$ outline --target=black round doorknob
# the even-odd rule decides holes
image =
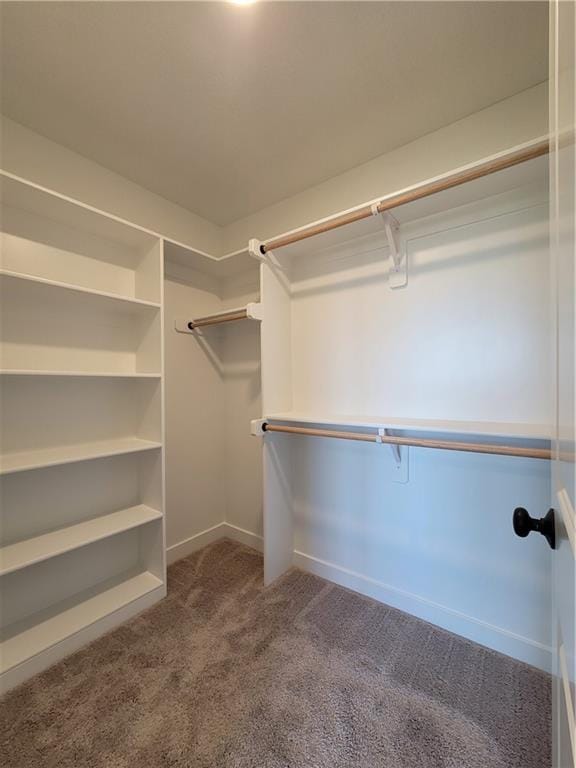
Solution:
[[[519,507],[514,510],[513,517],[513,527],[516,534],[520,537],[526,537],[533,531],[538,532],[546,538],[550,547],[555,550],[555,533],[554,510],[550,509],[544,518],[538,519],[532,518],[525,508]]]

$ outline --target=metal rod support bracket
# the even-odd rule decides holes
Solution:
[[[407,261],[405,248],[405,244],[401,241],[400,232],[400,224],[389,211],[381,212],[378,210],[379,203],[373,203],[371,207],[372,215],[381,217],[387,239],[390,255],[392,262],[389,274],[389,284],[391,288],[395,288],[404,287],[407,283]]]

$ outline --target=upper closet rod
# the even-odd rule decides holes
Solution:
[[[374,442],[393,445],[418,447],[476,453],[544,459],[551,460],[551,453],[550,449],[527,448],[495,444],[477,443],[469,443],[446,440],[419,438],[409,438],[370,433],[363,433],[288,426],[266,423],[262,425],[263,432],[275,432],[291,434],[332,438],[366,442]]]
[[[500,157],[485,162],[433,182],[425,183],[410,190],[393,195],[379,202],[374,208],[381,213],[397,207],[486,176],[547,154],[549,150],[549,145],[547,140],[525,148],[514,151]],[[361,208],[287,235],[277,237],[267,241],[260,246],[262,254],[332,230],[372,216],[374,212],[373,206],[368,205]]]
[[[220,324],[232,321],[248,318],[248,311],[246,307],[242,309],[229,311],[215,314],[199,318],[189,321],[187,325],[190,330],[194,330],[196,328]]]

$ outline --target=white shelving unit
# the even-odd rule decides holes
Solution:
[[[0,284],[0,373],[2,432],[0,447],[1,492],[0,585],[3,606],[0,653],[3,690],[11,687],[160,599],[165,594],[163,366],[163,241],[153,234],[19,180],[3,178]]]

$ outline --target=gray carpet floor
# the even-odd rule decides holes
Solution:
[[[263,588],[261,555],[229,540],[221,540],[169,568],[169,597],[151,609],[6,695],[0,703],[1,756],[3,768],[546,768],[550,765],[550,679],[547,675],[390,608],[294,569],[268,590]]]

